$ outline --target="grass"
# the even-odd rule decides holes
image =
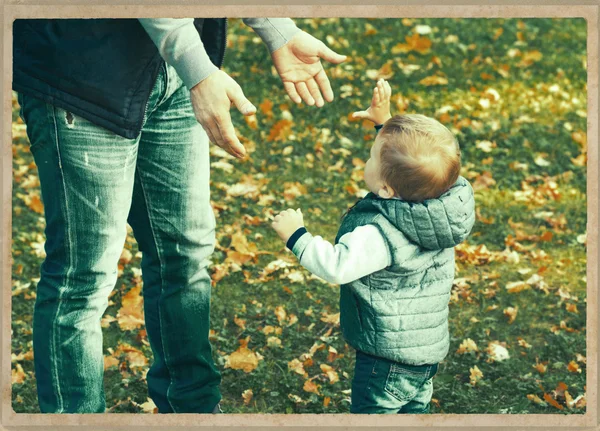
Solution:
[[[286,98],[266,50],[239,20],[232,20],[225,67],[260,110],[255,124],[232,112],[234,122],[250,154],[244,161],[233,161],[213,147],[212,162],[222,162],[212,168],[212,196],[218,216],[218,246],[212,261],[228,273],[213,288],[211,315],[214,357],[222,372],[223,407],[226,412],[297,413],[348,413],[354,351],[345,344],[338,325],[323,320],[338,312],[339,287],[313,279],[291,257],[269,226],[269,216],[287,207],[302,208],[308,230],[333,241],[342,212],[356,201],[355,192],[362,187],[359,160],[366,161],[374,133],[370,125],[348,120],[349,113],[367,106],[375,77],[385,75],[393,87],[393,113],[420,113],[435,117],[456,132],[463,152],[463,174],[475,185],[478,218],[470,238],[457,251],[457,280],[450,305],[451,349],[434,380],[433,413],[585,413],[584,402],[571,407],[557,387],[563,381],[573,399],[585,393],[586,251],[582,235],[586,232],[586,168],[571,161],[582,153],[586,129],[586,27],[584,19],[297,19],[299,26],[351,58],[343,65],[327,67],[337,99],[321,109],[295,105]],[[13,289],[32,283],[12,298],[12,343],[14,355],[31,351],[31,318],[41,257],[34,250],[43,240],[44,219],[27,198],[40,192],[33,183],[36,175],[14,104]],[[121,358],[122,367],[105,370],[106,405],[114,412],[141,412],[147,399],[144,368],[134,368]],[[18,412],[38,412],[32,360],[14,359],[13,373],[23,368],[22,382],[13,384],[13,408]],[[123,268],[105,315],[116,316],[123,297],[134,285],[140,261],[135,242],[129,235],[125,246],[134,256]],[[104,329],[105,354],[125,342],[142,351],[150,361],[152,355],[143,331],[121,331],[116,321]],[[263,357],[251,373],[226,367],[227,357],[248,337],[248,347]],[[239,266],[227,258],[234,232],[239,232],[264,253]],[[547,285],[509,294],[506,285],[527,279],[537,273]],[[287,369],[293,358],[302,360],[308,376],[319,386],[318,393],[304,391],[306,377]],[[277,259],[288,259],[294,266],[274,272],[268,281],[259,281],[266,265]],[[486,350],[493,341],[503,343],[511,358],[495,362]],[[259,192],[232,198],[232,185],[254,183]],[[465,339],[473,339],[479,351],[462,354],[456,352]],[[340,380],[332,384],[319,365],[332,366]],[[446,79],[448,84],[427,86],[420,82],[430,76]],[[414,38],[416,25],[429,26],[431,32]],[[475,366],[484,374],[474,385],[469,378]],[[514,323],[503,312],[511,307],[518,310]],[[245,404],[242,393],[251,389],[254,396]],[[410,51],[397,53],[399,43],[412,46]],[[298,319],[279,320],[282,310]],[[315,346],[311,360],[305,355]],[[230,173],[224,162],[236,167]],[[550,400],[557,400],[560,410]]]

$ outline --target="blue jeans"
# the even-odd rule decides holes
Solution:
[[[352,384],[351,405],[350,413],[377,414],[391,414],[402,413],[413,414],[428,413],[433,390],[432,378],[437,372],[438,364],[417,366],[402,364],[383,358],[373,356],[357,350],[356,357],[355,372]]]
[[[39,404],[42,412],[61,413],[105,412],[103,381],[103,347],[100,320],[108,304],[108,297],[117,280],[117,266],[126,236],[126,224],[130,223],[142,254],[143,295],[146,328],[154,359],[147,376],[149,393],[160,412],[211,412],[220,400],[220,375],[214,364],[208,339],[211,285],[207,267],[215,242],[215,220],[209,197],[209,143],[206,134],[195,118],[187,90],[173,68],[166,66],[161,70],[150,97],[142,131],[136,139],[125,139],[78,116],[30,96],[18,95],[39,176],[46,219],[46,257],[42,265],[34,312],[33,337]]]

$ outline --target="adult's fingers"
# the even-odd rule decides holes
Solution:
[[[294,83],[287,81],[285,82],[284,83],[284,87],[289,96],[295,104],[296,103],[300,103],[303,101],[302,100],[296,89],[296,87]]]
[[[296,89],[298,93],[302,98],[307,105],[311,106],[315,104],[315,101],[311,95],[309,91],[305,82],[300,82],[296,83]]]
[[[317,82],[324,97],[327,102],[332,102],[334,98],[334,95],[331,87],[330,82],[324,70],[325,69],[321,69],[318,74],[314,78],[316,82]]]
[[[222,148],[234,156],[240,158],[244,157],[246,153],[245,149],[236,136],[235,130],[232,123],[230,114],[228,110],[219,114],[215,119],[216,124],[222,139]]]
[[[246,116],[256,114],[256,108],[245,96],[242,89],[239,85],[235,85],[232,89],[229,90],[228,95],[231,101],[242,114]]]
[[[321,107],[324,105],[324,101],[320,91],[318,85],[314,79],[309,79],[306,83],[309,91],[314,100],[317,107]]]
[[[342,62],[346,60],[347,56],[338,54],[332,50],[323,43],[321,42],[320,48],[318,52],[318,56],[323,59],[332,63],[337,64]]]

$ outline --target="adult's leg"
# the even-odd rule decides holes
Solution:
[[[221,398],[219,390],[220,376],[213,361],[208,338],[211,284],[207,268],[215,242],[215,221],[209,198],[209,144],[206,134],[195,118],[187,90],[172,67],[167,67],[166,89],[157,106],[149,112],[140,139],[133,199],[129,220],[143,255],[142,266],[146,329],[154,355],[154,361],[147,375],[149,394],[161,412],[190,412],[211,413]]]
[[[46,257],[42,265],[33,318],[34,359],[40,408],[43,413],[75,413],[104,412],[103,365],[102,338],[100,319],[108,304],[108,296],[117,279],[117,264],[126,234],[126,222],[131,200],[137,152],[137,140],[124,139],[79,117],[29,96],[19,96],[33,155],[38,169],[46,220]]]

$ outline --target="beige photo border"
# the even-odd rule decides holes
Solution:
[[[491,427],[495,429],[543,429],[562,428],[587,430],[598,429],[598,260],[598,29],[599,7],[596,2],[581,1],[579,5],[563,5],[558,1],[520,1],[518,5],[502,4],[489,5],[483,0],[440,5],[411,0],[400,6],[391,1],[378,1],[378,5],[361,6],[359,0],[331,1],[326,6],[317,3],[297,5],[263,0],[261,5],[252,5],[252,0],[244,0],[218,6],[196,2],[192,5],[177,5],[171,0],[154,0],[136,5],[130,0],[112,0],[112,4],[88,5],[85,0],[78,1],[10,0],[4,2],[3,39],[4,52],[2,98],[3,103],[2,142],[0,188],[2,196],[0,267],[2,292],[0,343],[0,380],[2,390],[0,428],[10,430],[84,429],[89,430],[144,429],[251,428],[295,427],[301,429],[321,427],[331,429],[406,427],[475,430]],[[180,414],[174,415],[140,414],[16,414],[11,405],[11,248],[12,153],[11,144],[12,22],[18,18],[80,18],[85,17],[122,18],[165,17],[237,17],[258,16],[281,17],[338,17],[487,18],[584,17],[587,23],[588,111],[587,123],[588,155],[587,188],[587,354],[587,409],[584,415],[542,414],[468,414],[405,415],[400,418],[394,415],[304,414],[233,414],[211,415]]]

